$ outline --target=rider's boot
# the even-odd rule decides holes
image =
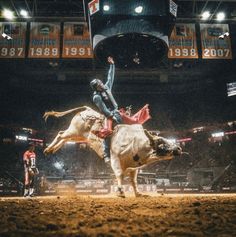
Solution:
[[[110,137],[106,137],[105,139],[104,137],[103,146],[104,153],[103,158],[105,163],[109,163],[110,161],[110,139],[111,141]]]

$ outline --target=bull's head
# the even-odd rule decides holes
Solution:
[[[157,155],[162,156],[178,156],[182,154],[182,148],[174,143],[173,143],[162,137],[158,137],[157,139],[154,139],[154,148],[157,154]]]
[[[158,136],[154,134],[151,134],[149,131],[145,130],[145,134],[146,134],[150,141],[151,145],[155,151],[158,156],[178,156],[182,154],[182,148],[174,143],[173,143],[166,139],[162,137]]]

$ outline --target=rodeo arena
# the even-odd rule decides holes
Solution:
[[[43,0],[0,0],[0,237],[121,237],[166,237],[196,237],[200,236],[225,237],[236,236],[236,0]]]

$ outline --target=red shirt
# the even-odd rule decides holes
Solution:
[[[32,151],[27,150],[24,154],[23,156],[23,160],[24,162],[28,167],[35,168],[35,164],[36,154]]]

